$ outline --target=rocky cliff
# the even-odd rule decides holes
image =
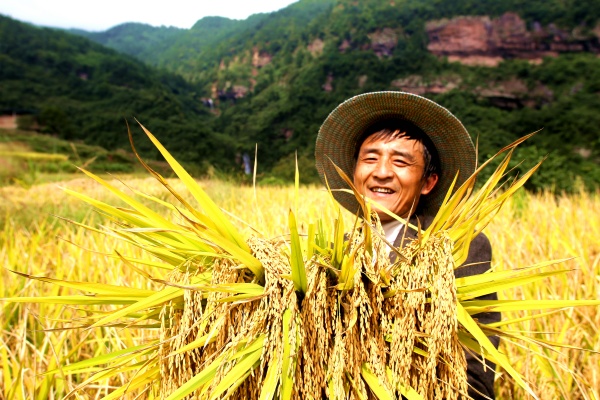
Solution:
[[[599,37],[600,29],[596,28],[585,35],[581,28],[568,31],[560,29],[553,24],[544,27],[537,23],[533,23],[530,30],[522,18],[515,13],[506,13],[498,18],[492,19],[487,16],[465,16],[448,19],[436,20],[427,22],[426,29],[429,40],[428,50],[437,56],[447,56],[449,61],[455,61],[470,65],[496,66],[500,61],[510,58],[526,59],[535,62],[540,62],[544,57],[556,56],[560,53],[571,52],[587,52],[600,53]]]

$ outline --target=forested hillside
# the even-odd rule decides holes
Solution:
[[[128,148],[126,120],[135,125],[134,116],[153,130],[161,132],[163,141],[185,160],[200,163],[206,154],[221,155],[220,150],[225,148],[206,126],[209,113],[198,99],[197,88],[175,74],[158,71],[134,59],[80,37],[52,29],[34,27],[0,15],[0,113],[5,114],[18,114],[21,128],[37,128],[42,132],[53,134],[65,139],[100,145],[109,149]],[[157,154],[146,141],[139,141],[140,150],[151,157]]]
[[[293,174],[294,151],[298,152],[302,175],[307,182],[315,177],[313,162],[314,141],[321,122],[338,103],[354,95],[373,90],[402,90],[424,95],[454,111],[478,142],[481,161],[517,137],[544,128],[519,150],[516,158],[525,160],[518,168],[526,168],[548,154],[544,168],[532,179],[529,188],[553,187],[559,190],[578,190],[582,182],[589,188],[600,186],[600,27],[600,0],[529,2],[508,1],[436,0],[401,1],[301,0],[278,12],[256,15],[242,21],[205,17],[189,30],[172,30],[127,24],[96,35],[95,39],[186,79],[147,68],[147,72],[181,84],[176,98],[181,109],[194,115],[209,140],[199,140],[195,129],[178,130],[169,119],[142,121],[160,136],[172,137],[174,131],[183,143],[195,143],[193,159],[233,171],[239,168],[235,154],[252,153],[258,143],[259,173],[289,180]],[[128,109],[135,116],[140,107],[133,103]],[[216,138],[219,152],[210,152]],[[164,107],[155,103],[157,113]]]
[[[69,32],[86,37],[101,44],[114,49],[122,53],[128,54],[146,62],[150,64],[157,64],[164,54],[181,35],[185,34],[187,30],[174,27],[154,27],[150,25],[139,23],[126,23],[114,27],[106,31],[100,32],[88,32],[83,30],[73,29]]]

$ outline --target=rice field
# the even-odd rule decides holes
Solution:
[[[64,193],[58,186],[63,186],[115,205],[120,201],[91,180],[82,178],[54,184],[37,185],[27,189],[15,186],[0,188],[0,257],[3,267],[0,282],[0,297],[27,296],[50,296],[66,293],[81,294],[75,290],[25,278],[12,272],[58,279],[129,285],[140,289],[160,285],[123,266],[114,256],[114,250],[135,257],[142,257],[141,250],[59,219],[54,215],[95,226],[112,223],[84,204]],[[596,194],[556,195],[519,192],[485,230],[492,244],[494,253],[493,264],[496,269],[514,269],[553,259],[569,259],[553,268],[572,270],[564,277],[554,277],[519,289],[499,293],[500,299],[600,299],[600,197]],[[0,357],[0,399],[55,399],[71,394],[77,398],[100,398],[130,381],[132,377],[126,370],[100,384],[94,384],[73,393],[90,375],[72,375],[59,369],[56,374],[44,374],[61,366],[125,347],[136,345],[151,339],[149,332],[116,326],[111,328],[77,329],[85,321],[86,313],[75,306],[20,305],[2,301]],[[501,348],[517,368],[532,384],[535,391],[541,399],[600,399],[600,308],[584,307],[549,314],[511,326],[516,338],[532,331],[545,332],[538,339],[568,346],[531,351],[518,341],[502,341]],[[236,224],[249,237],[256,228],[264,237],[273,238],[288,234],[288,211],[295,208],[300,231],[305,233],[308,228],[303,222],[319,219],[333,220],[336,216],[327,194],[319,187],[301,187],[296,205],[294,187],[260,187],[256,189],[222,181],[204,181],[200,183],[213,200],[232,215]],[[125,185],[165,200],[171,200],[170,196],[155,180],[123,178]],[[496,390],[499,399],[528,398],[505,374],[498,372]],[[144,392],[140,398],[156,398],[159,392],[157,388]],[[174,179],[171,183],[177,190],[184,191],[180,183]],[[590,350],[584,352],[567,348],[569,346],[584,347]],[[162,278],[166,272],[151,270],[155,277]],[[345,215],[350,227],[353,217]],[[547,359],[560,361],[558,367]]]

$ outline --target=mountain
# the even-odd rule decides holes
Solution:
[[[69,140],[78,140],[112,149],[129,147],[125,121],[129,120],[138,139],[142,137],[133,116],[153,130],[163,132],[161,139],[179,158],[200,164],[208,159],[214,166],[231,156],[223,155],[227,147],[221,138],[217,139],[206,125],[213,117],[200,101],[197,88],[175,74],[156,70],[131,57],[119,53],[84,38],[53,29],[35,27],[0,15],[0,114],[20,114],[21,124],[38,126],[41,131]],[[140,152],[156,157],[158,153],[147,140],[137,140]]]
[[[156,43],[155,59],[143,59],[152,46],[136,54],[147,63],[180,75],[197,89],[196,103],[203,101],[205,114],[198,116],[207,134],[222,141],[219,148],[227,149],[229,168],[236,169],[235,158],[231,154],[252,153],[258,143],[259,172],[288,180],[293,174],[293,161],[296,150],[305,182],[315,179],[313,164],[314,141],[321,122],[336,105],[353,95],[375,90],[403,90],[426,96],[447,107],[460,118],[479,145],[480,160],[484,160],[501,147],[526,134],[544,128],[520,147],[514,158],[526,160],[515,168],[524,170],[548,154],[545,164],[530,182],[529,189],[578,190],[582,183],[591,189],[600,186],[600,60],[600,0],[535,2],[478,0],[301,0],[279,11],[253,16],[243,21],[214,18],[201,19],[192,29],[175,32],[168,46]]]
[[[130,55],[151,64],[157,64],[162,54],[169,49],[178,38],[187,32],[186,30],[174,27],[154,27],[148,24],[136,23],[125,23],[102,32],[90,32],[78,29],[72,29],[68,32],[82,36],[108,47],[112,48],[122,53]]]

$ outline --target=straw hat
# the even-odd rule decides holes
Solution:
[[[317,139],[315,153],[317,170],[324,184],[326,175],[329,186],[333,189],[349,188],[333,167],[333,163],[340,168],[352,179],[355,165],[355,152],[359,138],[371,126],[385,119],[398,119],[410,121],[424,132],[432,141],[438,154],[440,167],[438,183],[430,193],[420,198],[420,205],[426,213],[435,214],[439,208],[454,178],[458,172],[457,188],[474,172],[476,164],[476,155],[473,143],[468,133],[460,121],[445,108],[426,98],[405,92],[387,91],[362,94],[348,99],[331,112],[320,128]],[[334,191],[333,195],[340,204],[353,213],[357,213],[359,209],[358,203],[352,194]]]

